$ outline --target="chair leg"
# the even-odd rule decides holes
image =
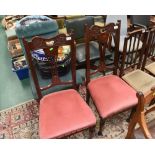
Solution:
[[[124,138],[129,139],[130,139],[134,137],[133,134],[134,136],[133,132],[134,134],[134,129],[137,123],[137,115],[136,114],[134,115],[133,116],[131,119],[128,127],[128,131],[126,137]]]
[[[129,119],[128,117],[126,121],[129,122],[130,122],[131,119],[133,115],[136,111],[136,107],[133,107],[130,114]]]
[[[95,126],[94,126],[90,128],[89,131],[89,137],[91,140],[94,136],[95,130]]]
[[[140,116],[139,121],[140,126],[144,134],[145,138],[150,139],[152,139],[152,137],[147,126],[147,124],[145,118],[144,112],[141,112]]]
[[[102,132],[105,122],[105,120],[101,118],[100,119],[100,125],[98,135],[101,136],[103,135]]]
[[[90,100],[90,94],[88,90],[87,89],[86,97],[86,101],[89,106]]]

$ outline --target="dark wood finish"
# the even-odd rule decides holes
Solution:
[[[76,54],[75,41],[73,35],[73,34],[60,34],[55,37],[48,39],[42,38],[37,36],[37,37],[32,38],[32,40],[31,42],[25,41],[27,40],[23,38],[22,40],[25,47],[27,57],[30,69],[32,76],[37,92],[38,97],[40,98],[38,100],[39,102],[42,97],[42,91],[58,85],[72,85],[74,89],[76,89],[77,91],[78,88],[76,84]],[[50,61],[47,62],[50,63],[52,67],[51,70],[52,79],[50,84],[48,86],[40,87],[35,69],[32,59],[32,52],[33,50],[37,50],[39,49],[43,49],[45,53],[46,58]],[[58,68],[57,66],[58,48],[61,46],[66,46],[64,45],[69,45],[71,49],[71,64],[72,80],[68,81],[61,81],[59,77],[57,69]],[[91,126],[89,129],[89,138],[93,138],[94,133],[95,129],[95,126]],[[50,50],[52,47],[52,53]],[[76,133],[72,133],[70,135],[74,134]],[[85,129],[84,129],[82,130],[87,130]]]
[[[140,128],[143,133],[145,137],[146,138],[150,138],[148,139],[152,138],[152,136],[148,128],[147,121],[146,123],[145,115],[155,110],[155,107],[150,108],[150,109],[145,111],[144,106],[145,108],[145,105],[151,102],[155,97],[155,88],[152,88],[148,93],[144,95],[142,92],[137,92],[138,101],[138,105],[137,106],[136,111],[132,116],[131,120],[129,124],[127,136],[126,137],[127,139],[135,137],[134,136],[134,129],[137,123],[140,125]]]
[[[115,75],[117,74],[118,64],[118,55],[120,35],[120,21],[118,21],[117,24],[111,23],[103,27],[98,26],[94,25],[89,27],[89,26],[86,25],[85,28],[85,41],[86,59],[86,87],[91,80],[91,76],[96,74],[99,72],[105,75],[105,71],[110,70],[112,70]],[[94,65],[90,60],[90,55],[89,42],[92,41],[96,41],[99,45],[99,50],[100,54],[99,63],[98,65]],[[115,50],[114,48],[115,53],[114,60],[114,65],[112,66],[107,66],[105,63],[105,57],[106,49],[111,49],[111,45],[112,41],[113,40],[115,44]],[[100,128],[98,134],[101,135],[102,135],[102,130],[106,120],[101,117],[100,118]],[[88,89],[86,89],[87,91],[87,99],[86,97],[87,103],[89,103],[90,97],[91,97]]]
[[[104,76],[106,70],[112,70],[113,72],[113,74],[117,74],[118,64],[118,53],[119,45],[120,27],[120,20],[116,25],[113,23],[111,23],[103,27],[98,26],[94,25],[90,27],[86,26],[85,29],[85,40],[86,58],[86,85],[90,82],[91,76],[98,73],[98,72],[103,73]],[[99,60],[99,64],[98,66],[91,63],[90,59],[90,55],[89,42],[93,40],[97,42],[98,42],[99,46],[100,57]],[[115,50],[114,64],[112,67],[105,64],[105,57],[106,49],[110,49],[111,48],[111,44],[113,38],[115,45],[115,47],[114,52]],[[94,72],[90,72],[90,70],[94,70]]]
[[[27,40],[23,38],[22,40],[25,47],[27,57],[30,69],[32,76],[37,92],[37,94],[39,98],[39,101],[42,97],[42,91],[48,89],[57,85],[67,85],[72,84],[75,89],[77,88],[76,83],[76,55],[75,42],[72,34],[69,35],[61,34],[49,39],[47,39],[39,37],[34,37],[31,42],[25,41]],[[39,49],[43,49],[45,53],[45,55],[48,60],[48,62],[51,66],[51,73],[52,77],[51,84],[47,85],[49,86],[40,87],[37,76],[36,72],[32,59],[32,52],[33,50],[37,50]],[[71,62],[72,80],[70,81],[61,81],[59,77],[57,69],[58,67],[57,65],[58,49],[60,46],[64,46],[65,45],[69,45],[71,49]],[[52,51],[49,50],[52,48]]]
[[[104,119],[100,117],[100,127],[98,133],[99,136],[103,136],[102,135],[103,128],[105,124],[105,120]]]
[[[149,32],[145,32],[143,29],[139,29],[128,33],[127,37],[125,37],[123,51],[121,59],[120,73],[120,77],[122,77],[125,73],[125,71],[132,68],[133,70],[136,69],[141,69],[143,62],[143,56],[145,52],[146,44],[148,33]],[[140,42],[142,43],[142,47],[140,47]]]
[[[151,29],[148,31],[148,37],[147,41],[146,50],[144,57],[144,60],[142,68],[144,70],[147,60],[152,59],[154,62],[155,58],[154,60],[155,56],[155,27]]]

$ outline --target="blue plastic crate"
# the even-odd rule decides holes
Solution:
[[[22,68],[24,69],[15,70],[13,67],[13,72],[17,72],[16,73],[18,77],[20,81],[21,80],[25,79],[29,77],[29,73],[28,68]]]

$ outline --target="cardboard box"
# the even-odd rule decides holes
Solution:
[[[19,56],[23,54],[22,51],[22,49],[18,39],[14,39],[16,40],[10,40],[8,43],[8,49],[10,53],[11,56],[14,57]]]

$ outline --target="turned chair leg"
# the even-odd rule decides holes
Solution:
[[[90,128],[89,131],[89,137],[91,140],[94,136],[95,130],[95,126],[94,126]]]
[[[98,133],[99,137],[100,136],[104,135],[102,133],[103,128],[105,124],[105,120],[101,118],[100,119],[100,125]]]

